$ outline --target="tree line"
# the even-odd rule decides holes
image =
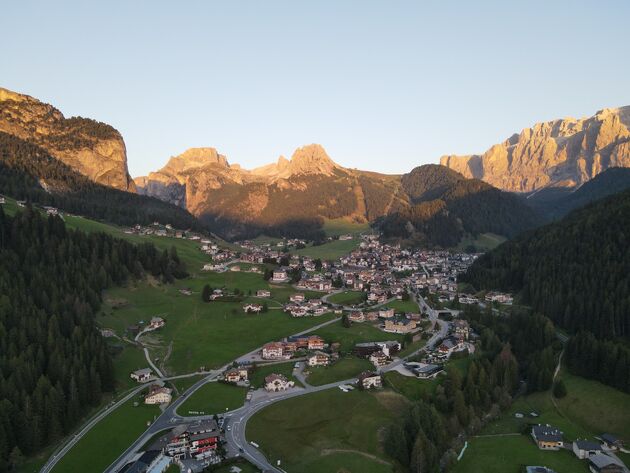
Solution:
[[[166,281],[185,274],[185,269],[175,250],[160,252],[151,244],[135,245],[103,233],[86,233],[67,229],[59,217],[45,217],[28,207],[13,217],[7,216],[0,207],[0,472],[12,470],[23,456],[32,454],[59,440],[73,429],[90,408],[99,404],[103,393],[115,389],[111,357],[105,340],[101,336],[94,321],[100,306],[102,289],[123,284],[130,278],[140,278],[147,273]]]
[[[388,215],[378,223],[385,237],[408,239],[419,246],[448,247],[456,245],[464,236],[490,232],[511,237],[536,225],[537,217],[534,211],[525,205],[519,197],[499,190],[481,181],[474,179],[463,179],[452,182],[447,178],[441,179],[433,175],[430,182],[410,182],[408,177],[405,182],[411,194],[421,193],[419,198],[424,200],[413,200],[410,205]],[[416,181],[422,177],[417,174]]]
[[[626,191],[573,212],[562,220],[507,242],[478,259],[460,279],[478,288],[505,290],[519,293],[522,302],[547,315],[559,325],[574,333],[583,330],[589,331],[599,338],[626,338],[630,336],[630,220],[630,192]]]
[[[202,231],[206,228],[194,217],[184,209],[153,198],[119,190],[95,183],[52,156],[42,148],[10,134],[0,132],[0,192],[18,199],[56,207],[72,213],[121,225],[149,224],[155,221],[172,224],[176,228]]]
[[[630,394],[630,350],[625,344],[609,340],[599,340],[590,332],[582,331],[570,338],[566,348],[566,365],[571,373],[583,377],[596,380]]]
[[[384,439],[385,452],[399,462],[405,470],[416,473],[439,472],[453,465],[462,446],[465,435],[473,435],[481,430],[486,423],[498,417],[501,412],[509,407],[513,397],[524,385],[519,382],[523,379],[530,390],[548,389],[551,382],[539,383],[537,374],[532,367],[539,363],[538,357],[551,352],[554,363],[557,358],[558,348],[555,344],[553,324],[543,316],[514,311],[513,316],[502,317],[473,308],[467,308],[463,315],[479,335],[474,357],[463,372],[452,365],[448,367],[446,376],[433,392],[423,392],[419,400],[412,403],[398,420],[388,427]]]

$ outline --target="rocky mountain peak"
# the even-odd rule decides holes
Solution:
[[[216,149],[211,147],[202,147],[198,148],[190,148],[183,153],[170,159],[164,169],[168,169],[175,173],[184,172],[194,169],[200,168],[212,164],[216,164],[222,167],[229,167],[226,157],[218,153]]]
[[[318,144],[311,144],[296,149],[289,161],[283,155],[278,158],[277,162],[256,168],[251,171],[251,175],[260,176],[271,180],[282,179],[287,179],[295,175],[320,174],[329,176],[333,173],[333,169],[343,169],[331,160],[322,146]]]
[[[328,155],[323,147],[318,144],[310,144],[297,149],[292,156],[287,169],[292,174],[316,174],[331,175],[333,171],[339,167]]]

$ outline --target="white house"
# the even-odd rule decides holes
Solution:
[[[360,385],[363,389],[367,389],[378,388],[382,387],[382,379],[380,375],[375,373],[369,372],[364,372],[359,375],[358,380]]]
[[[131,373],[130,376],[131,378],[140,383],[144,383],[152,379],[153,379],[152,369],[148,368],[144,368],[144,369],[137,370]]]
[[[284,391],[294,386],[294,382],[287,379],[284,375],[278,374],[271,374],[265,378],[265,389],[270,392]]]

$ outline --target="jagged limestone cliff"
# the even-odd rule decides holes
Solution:
[[[274,225],[297,219],[322,217],[331,218],[347,217],[356,221],[364,222],[385,214],[390,207],[407,203],[403,192],[399,195],[400,182],[398,176],[390,176],[347,169],[335,163],[321,145],[311,144],[297,149],[289,160],[281,156],[277,162],[251,170],[247,170],[229,162],[212,148],[190,149],[181,155],[171,158],[165,167],[147,176],[135,179],[138,191],[187,208],[194,215],[238,223],[261,225]]]
[[[42,147],[52,155],[78,172],[98,183],[122,190],[135,192],[135,185],[128,172],[125,143],[119,132],[107,124],[80,117],[65,118],[59,110],[32,97],[0,88],[0,130]]]
[[[440,163],[468,177],[479,178],[503,190],[519,192],[529,192],[549,186],[576,186],[582,184],[610,167],[630,167],[630,106],[619,108],[603,109],[590,118],[580,119],[570,118],[539,123],[514,135],[502,143],[494,145],[482,155],[452,156],[442,156]]]

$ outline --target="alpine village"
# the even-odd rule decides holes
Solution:
[[[6,75],[16,85],[18,74],[41,76],[0,91],[0,473],[630,473],[630,106],[613,102],[589,109],[589,115],[581,118],[550,118],[549,112],[567,103],[559,99],[536,115],[536,105],[552,99],[532,100],[531,111],[513,107],[504,117],[478,113],[479,124],[453,120],[448,126],[452,136],[474,134],[483,127],[500,131],[504,141],[484,143],[476,155],[428,155],[422,147],[407,161],[397,159],[395,143],[404,132],[422,141],[438,140],[413,124],[386,137],[392,142],[391,152],[353,161],[356,153],[336,142],[330,149],[303,141],[289,156],[261,165],[246,153],[262,135],[246,136],[252,126],[244,108],[239,122],[217,94],[215,102],[204,102],[205,92],[181,107],[205,107],[204,114],[225,114],[239,138],[221,137],[222,129],[201,128],[181,115],[158,112],[152,96],[124,106],[115,89],[123,84],[81,95],[57,73],[65,67],[61,62]],[[296,62],[292,77],[282,77],[288,95],[318,65],[302,63],[301,54],[337,54],[333,49],[360,50],[354,39],[340,34],[341,17],[349,35],[364,35],[368,12],[377,6],[351,2],[334,8],[331,1],[309,6],[212,3],[183,7],[162,33],[223,39],[228,50],[242,52],[229,60],[206,43],[186,47],[208,50],[203,61],[220,61],[211,74],[177,84],[180,77],[156,64],[180,63],[172,49],[158,51],[161,32],[150,30],[155,46],[143,43],[144,28],[123,33],[134,46],[129,51],[108,33],[102,45],[99,19],[111,14],[87,5],[59,5],[41,19],[37,11],[54,7],[31,6],[34,23],[63,22],[71,31],[82,31],[91,46],[75,44],[61,29],[45,37],[37,34],[44,51],[60,48],[58,61],[84,61],[69,51],[113,50],[121,61],[146,61],[151,73],[141,79],[126,77],[122,63],[116,81],[162,81],[167,73],[169,91],[186,101],[186,87],[212,87],[213,82],[264,97],[265,76],[279,57],[262,47],[275,37],[268,9],[301,26],[321,42],[285,35],[280,48],[283,60]],[[391,5],[379,6],[385,31],[370,23],[370,35],[392,33],[381,40],[388,48],[404,40],[400,35],[431,27]],[[326,119],[342,129],[329,136],[367,143],[379,134],[354,134],[352,124],[337,122],[334,100],[326,103]],[[227,45],[234,31],[250,31],[260,15],[262,44]],[[169,134],[137,135],[133,130],[153,113],[153,120],[169,123]],[[184,147],[173,153],[161,146],[196,131],[196,141],[227,148]],[[264,132],[275,139],[286,131],[290,143],[308,126],[284,116],[280,130]],[[181,6],[164,2],[142,3],[150,22]],[[627,43],[606,40],[626,69],[614,74],[628,78]],[[344,81],[344,59],[321,80],[322,89]],[[251,60],[261,77],[243,79],[229,65]],[[112,6],[117,12],[115,28],[126,29],[124,17],[143,14],[130,5]],[[317,15],[325,11],[338,44],[329,45]],[[13,4],[5,13],[13,31],[27,7]],[[252,140],[238,151],[246,166],[230,159],[230,143]],[[372,53],[386,62],[399,57],[374,43]],[[607,98],[629,103],[628,88],[616,95],[612,79]],[[254,125],[269,130],[277,125],[275,113]],[[84,88],[92,87],[93,65],[87,58]],[[67,110],[94,110],[92,118],[65,115]],[[455,148],[445,135],[439,138],[444,154]],[[29,95],[40,89],[45,97],[57,97],[60,104]],[[630,19],[628,8],[619,6],[619,21]],[[506,130],[505,123],[529,123],[522,129]],[[44,61],[26,42],[18,47]],[[431,106],[420,106],[419,115],[432,115]],[[87,23],[75,30],[77,14]],[[101,120],[124,123],[120,130]],[[310,101],[310,115],[322,112]],[[588,7],[611,8],[608,1]],[[449,30],[463,44],[469,39]]]

